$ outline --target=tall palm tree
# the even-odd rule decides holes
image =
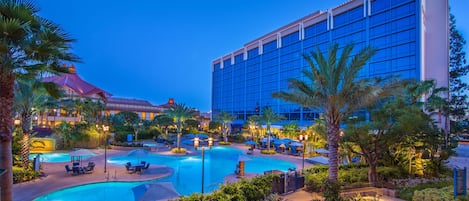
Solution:
[[[271,129],[271,124],[282,120],[284,119],[284,117],[274,112],[272,108],[268,107],[262,109],[262,114],[259,116],[259,120],[264,123],[266,124],[266,132],[268,137],[267,140],[267,145],[269,151],[270,149],[271,132],[270,127]]]
[[[54,83],[46,82],[40,82],[40,80],[32,79],[34,80],[18,80],[15,85],[14,110],[18,113],[22,123],[21,126],[23,135],[22,140],[21,157],[23,168],[28,171],[29,165],[30,136],[32,132],[32,116],[37,112],[35,108],[40,104],[40,101],[42,101],[49,95],[57,98],[61,95],[57,87]]]
[[[341,51],[341,55],[337,58],[340,45],[336,44],[330,46],[327,53],[327,58],[318,48],[316,52],[311,52],[311,56],[305,54],[304,58],[310,66],[310,70],[304,70],[303,74],[305,78],[309,79],[309,83],[300,79],[289,79],[291,92],[277,92],[273,94],[274,97],[300,104],[306,107],[310,107],[322,112],[326,121],[327,137],[330,152],[329,157],[329,180],[337,181],[338,169],[338,146],[340,134],[340,125],[343,118],[371,103],[374,103],[380,95],[386,95],[382,85],[387,79],[371,78],[358,79],[358,73],[366,63],[375,53],[375,49],[368,47],[364,48],[351,58],[354,45],[350,44],[346,45]]]
[[[235,118],[235,116],[225,111],[223,111],[215,117],[216,120],[222,123],[222,131],[224,139],[224,142],[227,142],[228,140],[227,136],[228,134],[229,129],[227,128],[228,124],[232,122]]]
[[[177,128],[177,148],[179,152],[180,150],[180,139],[182,134],[183,124],[185,120],[193,117],[195,113],[193,109],[188,107],[184,104],[175,104],[167,110],[166,109],[165,114],[173,118],[176,124]]]
[[[37,15],[39,10],[31,1],[23,0],[1,0],[0,3],[0,169],[7,169],[6,173],[0,176],[1,198],[2,201],[12,201],[12,154],[11,150],[13,106],[14,96],[14,84],[16,79],[34,79],[39,73],[44,72],[55,74],[62,72],[67,72],[66,68],[62,67],[62,63],[66,61],[75,61],[79,60],[73,54],[69,53],[70,45],[73,41],[68,35],[52,22]]]

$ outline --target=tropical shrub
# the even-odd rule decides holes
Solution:
[[[341,201],[343,200],[340,195],[341,188],[341,184],[339,182],[332,180],[326,179],[324,182],[323,186],[324,190],[323,195],[326,200],[331,201]]]
[[[278,177],[278,175],[265,175],[257,177],[248,180],[242,180],[235,183],[230,183],[221,185],[219,190],[215,190],[210,194],[203,195],[203,199],[201,194],[193,194],[189,196],[184,196],[177,200],[181,201],[197,201],[202,200],[208,201],[231,200],[241,200],[258,201],[269,200],[276,201],[280,200],[279,196],[271,195],[271,191],[272,183],[275,177]]]
[[[397,197],[406,200],[412,200],[413,195],[415,191],[420,191],[425,189],[432,188],[436,189],[445,187],[449,186],[453,184],[453,181],[448,181],[450,180],[446,181],[434,182],[426,183],[422,183],[415,185],[411,187],[403,188],[398,189],[398,192]]]
[[[176,148],[174,148],[170,151],[173,153],[179,154],[183,154],[187,153],[187,150],[183,148],[178,148],[180,149]]]
[[[32,180],[36,178],[40,175],[40,173],[32,170],[27,170],[26,172],[23,168],[19,167],[13,166],[12,171],[13,169],[13,183],[19,183],[28,181]]]
[[[368,183],[368,167],[365,163],[365,165],[344,165],[339,167],[339,171],[338,178],[339,182],[347,186],[352,186],[356,184]],[[328,166],[322,165],[317,165],[311,168],[307,168],[305,171],[307,172],[305,179],[306,190],[311,191],[319,191],[322,187],[323,182],[328,178]],[[388,181],[391,179],[396,179],[403,178],[403,174],[399,167],[377,167],[378,178],[382,181]]]
[[[141,139],[156,139],[161,133],[161,131],[156,127],[150,127],[150,128],[143,130],[138,133],[138,138]]]
[[[429,200],[436,201],[446,201],[453,200],[453,186],[446,186],[448,187],[438,188],[428,188],[421,190],[416,190],[413,195],[412,200],[415,201],[425,201]]]
[[[322,171],[311,173],[309,173],[305,174],[305,182],[306,190],[311,192],[312,191],[317,192],[321,191],[321,189],[324,179],[325,181],[328,177],[328,174],[327,169],[326,171]]]

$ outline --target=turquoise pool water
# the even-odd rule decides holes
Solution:
[[[52,153],[41,153],[40,156],[40,162],[50,162],[54,163],[61,162],[70,162],[71,158],[69,154],[67,153],[56,153],[50,152]],[[30,154],[29,156],[30,160],[34,160],[32,159],[37,156],[37,154]],[[82,156],[82,159],[85,158],[91,157],[96,155],[85,155],[87,156]]]
[[[157,182],[172,182],[177,191],[182,195],[188,195],[192,193],[201,191],[201,171],[202,161],[201,156],[167,156],[155,154],[149,154],[148,156],[137,158],[122,156],[113,157],[108,160],[110,163],[121,164],[128,162],[136,163],[143,160],[151,164],[164,165],[168,166],[174,169],[174,174],[169,177],[157,180]],[[90,201],[117,200],[133,200],[133,194],[131,188],[146,182],[102,182],[104,183],[91,184],[74,187],[51,193],[35,199],[35,201],[79,201],[86,200]],[[226,147],[215,147],[211,150],[205,150],[205,163],[204,192],[210,192],[218,188],[220,184],[224,183],[224,177],[229,174],[233,173],[238,162],[239,155],[246,156],[242,150]],[[276,169],[277,170],[286,171],[291,168],[296,166],[292,163],[279,160],[253,156],[247,156],[252,159],[245,162],[245,172],[263,173],[264,171]],[[85,198],[81,195],[90,196]]]

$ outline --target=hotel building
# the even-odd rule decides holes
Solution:
[[[301,125],[308,125],[320,115],[315,111],[290,102],[272,98],[272,92],[288,91],[288,78],[304,79],[301,71],[310,68],[301,55],[318,50],[326,53],[330,44],[338,43],[341,47],[352,42],[355,43],[354,53],[369,45],[379,50],[364,67],[359,74],[360,77],[371,77],[391,75],[398,75],[402,78],[414,78],[420,80],[434,79],[438,86],[448,87],[449,40],[448,21],[448,0],[351,0],[330,9],[315,12],[284,26],[246,44],[241,48],[213,60],[212,65],[212,115],[217,116],[221,111],[226,111],[236,115],[238,119],[233,123],[239,125],[251,115],[262,113],[262,108],[267,106],[272,108],[278,113],[286,117],[286,122],[297,121]]]
[[[73,64],[70,68],[70,73],[66,74],[52,76],[44,78],[44,81],[53,82],[59,86],[65,93],[65,97],[61,98],[61,101],[80,99],[83,101],[87,99],[94,101],[100,101],[105,105],[102,114],[108,116],[117,114],[122,111],[130,111],[136,113],[143,120],[152,120],[156,115],[160,114],[169,107],[170,107],[174,104],[174,99],[170,98],[167,104],[159,105],[154,105],[145,100],[134,99],[114,97],[109,93],[85,81],[77,73]],[[64,120],[73,124],[81,120],[81,117],[78,115],[76,110],[69,111],[58,104],[52,109],[50,109],[34,119],[36,125],[40,125],[42,127],[54,127],[59,124]]]

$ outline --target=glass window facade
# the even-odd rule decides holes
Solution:
[[[262,113],[262,108],[268,106],[287,118],[285,122],[296,120],[302,125],[310,125],[314,119],[319,117],[318,112],[308,108],[304,108],[299,105],[272,98],[272,92],[288,91],[288,80],[292,78],[305,79],[300,71],[311,68],[304,60],[302,55],[318,50],[326,53],[330,44],[337,43],[342,47],[351,42],[355,43],[354,54],[369,44],[378,49],[377,53],[364,67],[358,75],[365,77],[382,76],[396,74],[404,78],[419,78],[420,74],[419,49],[419,21],[420,5],[418,0],[375,0],[366,2],[366,4],[371,3],[371,10],[362,4],[349,9],[336,15],[332,12],[331,19],[318,19],[316,23],[306,26],[301,30],[285,35],[281,35],[281,43],[279,49],[277,40],[262,44],[262,51],[259,55],[259,48],[249,49],[245,58],[241,55],[235,55],[234,64],[228,61],[223,61],[223,68],[220,68],[220,63],[213,63],[212,98],[212,115],[216,116],[220,111],[226,111],[237,115],[240,120],[245,120],[250,115]],[[303,37],[299,39],[302,32]]]

